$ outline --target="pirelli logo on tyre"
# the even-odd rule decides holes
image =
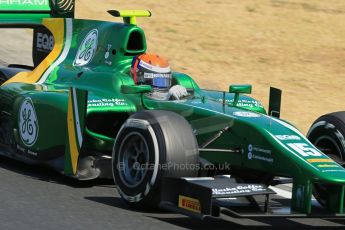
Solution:
[[[199,213],[201,213],[201,207],[200,202],[199,200],[184,196],[180,195],[179,196],[179,200],[178,207],[181,208],[194,212]]]

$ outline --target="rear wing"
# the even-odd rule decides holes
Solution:
[[[30,19],[53,18],[74,18],[75,0],[0,0],[0,21],[5,21],[6,19],[13,20]]]

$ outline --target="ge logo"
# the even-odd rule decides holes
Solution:
[[[91,62],[97,49],[98,41],[98,30],[96,29],[92,29],[87,35],[79,47],[74,63],[75,66],[82,66],[86,65]]]
[[[27,146],[31,146],[34,145],[37,139],[38,135],[38,130],[39,130],[37,118],[35,110],[31,98],[25,98],[20,107],[18,118],[19,120],[19,131],[22,142]]]

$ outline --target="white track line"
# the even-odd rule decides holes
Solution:
[[[278,195],[285,198],[290,199],[292,198],[292,193],[289,191],[284,190],[276,187],[269,186],[269,188],[273,190],[273,191],[277,193],[277,195]]]
[[[292,193],[291,191],[276,187],[270,186],[268,187],[273,190],[273,191],[277,193],[276,195],[289,199],[293,198],[292,197]],[[292,189],[292,184],[286,184],[285,186],[291,187]],[[312,201],[316,201],[316,200],[313,195],[312,197]]]

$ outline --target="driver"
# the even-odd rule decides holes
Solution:
[[[152,86],[153,90],[148,96],[159,100],[179,100],[184,97],[189,95],[186,88],[180,85],[176,85],[172,86],[172,73],[168,61],[161,57],[155,54],[146,54],[146,53],[134,57],[132,61],[131,70],[131,74],[136,84],[144,84]]]

